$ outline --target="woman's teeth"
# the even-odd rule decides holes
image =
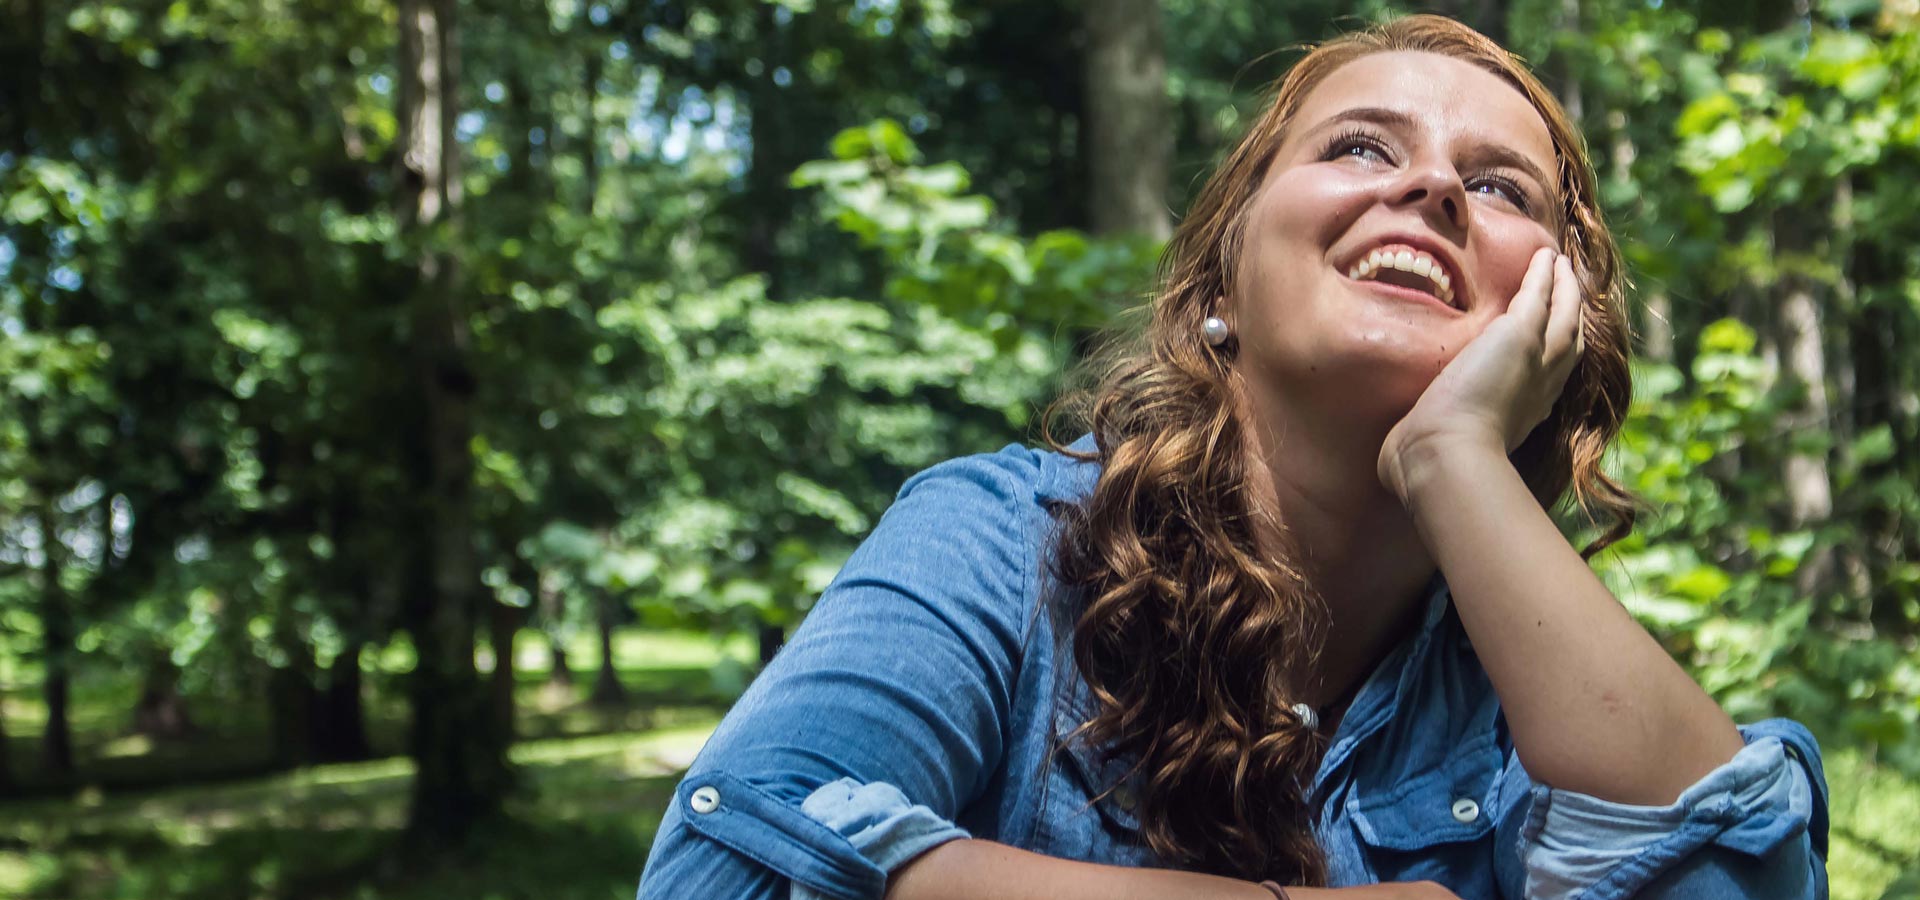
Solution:
[[[1377,280],[1383,270],[1391,269],[1411,273],[1424,279],[1431,287],[1431,292],[1448,305],[1453,305],[1453,294],[1450,277],[1441,265],[1429,255],[1418,250],[1386,248],[1374,250],[1350,269],[1347,276],[1357,281]]]

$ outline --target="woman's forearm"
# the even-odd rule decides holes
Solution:
[[[981,839],[948,841],[914,859],[891,876],[885,900],[1168,900],[1274,900],[1274,895],[1256,883],[1229,878],[1172,870],[1115,866],[1055,858]],[[1290,887],[1285,890],[1289,900],[1456,900],[1457,896],[1434,883],[1384,883],[1339,889]]]
[[[1199,900],[1273,900],[1273,895],[1253,882],[1172,870],[1122,867],[1060,859],[984,840],[959,840],[945,843],[918,857],[896,872],[889,883],[886,900],[1093,900],[1142,900],[1178,897]],[[1311,895],[1301,894],[1297,900],[1310,900]]]
[[[1461,442],[1422,447],[1408,467],[1405,498],[1420,533],[1450,585],[1461,620],[1502,704],[1522,764],[1540,782],[1618,802],[1652,805],[1671,804],[1686,787],[1736,754],[1743,744],[1730,719],[1611,595],[1538,504],[1500,448]]]

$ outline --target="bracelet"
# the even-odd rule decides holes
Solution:
[[[1277,882],[1270,880],[1259,882],[1259,886],[1264,888],[1271,892],[1277,900],[1289,900],[1289,896],[1285,888],[1280,885]]]

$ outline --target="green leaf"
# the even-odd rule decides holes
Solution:
[[[1692,568],[1671,580],[1668,585],[1670,591],[1697,603],[1710,604],[1724,596],[1733,583],[1732,578],[1719,567],[1704,563]]]
[[[1700,335],[1700,348],[1704,352],[1747,355],[1752,353],[1757,344],[1757,336],[1751,328],[1738,320],[1724,317],[1707,325]]]
[[[1870,466],[1885,462],[1892,458],[1895,449],[1891,425],[1883,423],[1871,428],[1854,440],[1851,446],[1850,453],[1857,465]]]

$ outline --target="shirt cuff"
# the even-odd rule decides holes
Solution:
[[[1656,807],[1623,804],[1536,784],[1520,839],[1527,881],[1526,895],[1578,898],[1629,897],[1685,857],[1711,844],[1758,858],[1790,839],[1804,835],[1816,813],[1814,789],[1808,771],[1792,757],[1780,737],[1756,738],[1731,759],[1685,790],[1674,804]]]
[[[899,789],[885,782],[860,783],[848,777],[820,786],[802,802],[800,812],[843,836],[857,851],[881,871],[889,874],[915,857],[947,841],[969,838],[969,834],[923,805],[913,804]],[[828,896],[805,884],[794,881],[790,900],[824,900]]]

